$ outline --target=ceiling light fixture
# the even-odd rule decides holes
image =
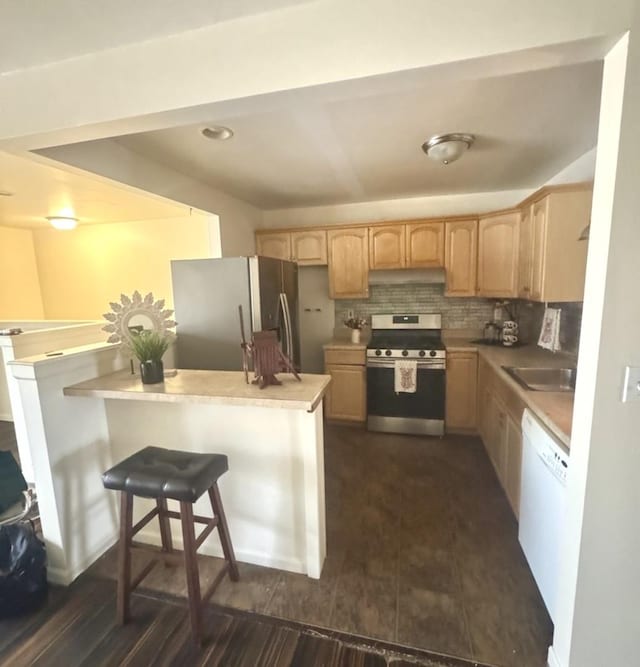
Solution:
[[[55,229],[62,230],[70,230],[75,229],[78,223],[78,219],[73,217],[63,216],[48,216],[46,218]]]
[[[202,133],[206,138],[219,141],[224,141],[230,139],[234,136],[234,132],[230,128],[223,126],[210,126],[212,127],[207,127],[202,130]]]
[[[475,140],[475,136],[470,134],[454,133],[438,135],[432,137],[422,145],[423,151],[432,159],[445,165],[447,165],[459,159],[468,148],[472,145]]]

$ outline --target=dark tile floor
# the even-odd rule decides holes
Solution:
[[[237,585],[225,580],[212,599],[217,604],[234,607],[508,667],[541,667],[546,664],[546,651],[551,642],[552,626],[517,541],[517,524],[479,439],[466,437],[427,438],[371,433],[360,429],[330,425],[325,431],[328,553],[321,579],[316,581],[303,576],[241,563],[241,580]],[[185,596],[184,578],[158,567],[144,583],[145,587]],[[204,557],[200,559],[204,587],[216,574],[220,561]],[[94,571],[114,577],[115,559],[112,551],[94,566]]]

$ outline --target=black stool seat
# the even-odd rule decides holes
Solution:
[[[104,473],[102,477],[105,488],[126,492],[138,496],[149,498],[166,498],[193,503],[216,482],[218,478],[228,470],[228,460],[226,455],[194,453],[149,446],[139,451],[116,465]]]

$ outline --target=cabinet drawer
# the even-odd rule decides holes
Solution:
[[[365,349],[351,350],[336,349],[334,350],[325,350],[324,357],[325,361],[325,365],[365,365]]]

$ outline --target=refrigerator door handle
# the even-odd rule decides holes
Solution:
[[[292,326],[288,301],[286,293],[281,293],[280,297],[283,313],[283,317],[285,328],[286,349],[285,353],[290,359],[292,356],[293,349],[292,330]]]

